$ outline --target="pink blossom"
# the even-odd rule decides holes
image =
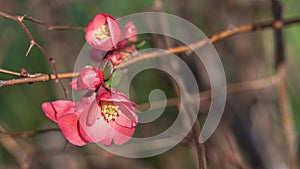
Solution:
[[[88,141],[84,138],[82,136],[78,129],[82,126],[78,125],[78,117],[75,112],[74,109],[74,104],[72,101],[64,100],[56,100],[58,101],[50,102],[46,102],[42,104],[42,108],[48,118],[50,118],[52,121],[57,122],[59,127],[67,140],[71,143],[75,145],[81,146],[86,144]]]
[[[49,102],[43,103],[42,108],[46,115],[48,117],[55,122],[57,122],[67,140],[73,144],[81,146],[89,142],[100,142],[105,145],[109,146],[113,142],[118,145],[126,143],[132,136],[135,130],[135,128],[138,122],[138,118],[135,112],[135,108],[136,104],[130,100],[128,98],[125,94],[120,92],[115,89],[108,90],[103,88],[100,88],[97,94],[89,91],[82,99],[75,104],[73,102],[65,100],[61,100],[53,102]]]
[[[133,53],[137,51],[137,50],[134,43],[136,42],[138,37],[137,32],[137,30],[133,22],[132,23],[131,21],[127,23],[124,28],[124,33],[125,39],[120,41],[116,44],[114,46],[114,48],[113,48],[108,52],[101,50],[93,48],[90,52],[90,57],[95,61],[99,62],[103,60],[104,56],[112,61],[114,65],[117,65],[121,63],[122,61]],[[106,57],[105,55],[106,53]]]
[[[122,38],[123,37],[121,28],[116,19],[111,16],[107,14],[102,13],[97,15],[96,15],[93,20],[89,23],[86,29],[85,39],[89,45],[97,49],[103,50],[106,51],[113,49],[113,48]]]
[[[94,90],[101,86],[102,83],[104,79],[104,75],[102,71],[98,68],[95,66],[93,64],[91,68],[88,67],[84,68],[81,69],[81,70],[78,77],[74,78],[70,83],[71,88],[74,90]]]
[[[83,131],[84,130],[91,142],[100,142],[105,145],[111,145],[113,140],[114,144],[120,145],[126,143],[132,136],[135,130],[135,126],[136,126],[138,122],[138,118],[135,112],[135,108],[136,104],[130,100],[128,98],[124,93],[119,92],[115,89],[111,89],[110,88],[111,92],[104,88],[100,88],[98,92],[95,100],[91,101],[88,105],[88,109],[84,110],[79,118],[79,121],[82,126]]]
[[[135,45],[129,44],[128,43],[126,40],[122,40],[124,41],[119,42],[117,46],[117,49],[107,54],[107,58],[111,60],[112,61],[114,65],[118,65],[122,62],[129,56],[136,51],[136,49]]]
[[[114,51],[112,52],[107,55],[107,59],[111,60],[114,65],[117,65],[121,63],[126,57],[126,53],[119,51]]]
[[[124,30],[125,37],[129,42],[134,43],[136,42],[138,38],[137,31],[136,27],[134,23],[130,21],[131,22],[129,22],[125,25]]]

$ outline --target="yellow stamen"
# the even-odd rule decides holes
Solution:
[[[116,120],[119,115],[122,112],[118,109],[119,107],[120,106],[116,106],[109,104],[104,104],[106,105],[102,105],[102,110],[101,112],[104,118],[107,122],[110,122],[112,120]]]
[[[97,29],[96,34],[96,38],[101,40],[106,38],[110,37],[110,33],[107,25],[102,25],[101,27]]]

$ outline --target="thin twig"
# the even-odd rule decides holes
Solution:
[[[24,23],[23,21],[24,21],[25,16],[16,16],[8,14],[4,12],[0,11],[0,16],[2,16],[6,18],[10,19],[18,23],[22,28],[27,36],[29,40],[30,44],[25,56],[29,56],[28,55],[34,46],[36,46],[43,54],[48,60],[50,62],[52,70],[56,77],[57,81],[60,85],[62,88],[66,98],[67,96],[67,91],[60,79],[59,79],[57,75],[57,71],[55,61],[46,51],[38,42],[36,42],[31,33],[27,27]]]
[[[4,69],[0,68],[0,73],[3,73],[16,76],[21,76],[21,73],[20,72],[16,72]]]
[[[5,132],[5,133],[0,132],[0,138],[13,137],[31,137],[36,135],[39,134],[50,132],[56,131],[60,131],[60,129],[56,128],[52,128],[54,129],[47,129],[32,131],[19,132],[9,133]]]
[[[170,54],[174,54],[186,52],[191,50],[200,48],[207,44],[208,43],[214,43],[235,35],[247,32],[253,32],[261,30],[268,28],[274,28],[276,29],[281,28],[285,26],[297,23],[300,23],[300,18],[299,17],[280,21],[270,21],[253,24],[246,25],[232,28],[221,32],[211,36],[209,40],[205,39],[188,45],[186,46],[180,46],[168,49],[163,52],[156,52],[158,51],[144,53],[136,57],[125,62],[120,65],[115,67],[116,68],[123,68],[143,60],[159,57]]]
[[[278,85],[278,78],[275,74],[273,76],[263,79],[256,80],[234,84],[228,85],[227,88],[227,93],[231,93],[243,91],[248,90],[255,90],[264,88],[275,85]],[[56,131],[60,129],[46,129],[44,130],[30,131],[14,133],[1,133],[0,131],[0,138],[7,137],[29,137],[33,136],[37,134],[53,131]],[[199,97],[200,95],[200,100],[201,102],[211,98],[211,90],[210,90],[205,91],[192,97]],[[167,100],[167,107],[176,106],[178,103],[179,99],[177,98],[172,98]],[[141,111],[147,110],[150,106],[150,103],[146,103],[144,104],[140,104],[137,109]],[[66,76],[67,74],[58,74],[59,78],[69,78],[69,76],[74,76],[74,74],[70,72],[68,76]],[[152,102],[152,108],[155,109],[160,107],[156,106],[157,105],[161,106],[162,105],[159,100],[158,102]],[[46,78],[43,80],[45,80],[50,76],[55,79],[55,75],[43,75],[40,77]]]
[[[5,149],[11,154],[22,169],[26,169],[30,168],[30,160],[32,153],[32,151],[33,147],[25,142],[21,142],[22,144],[21,143],[20,145],[20,141],[15,139],[11,137],[1,137],[1,134],[6,131],[5,130],[4,128],[0,123],[0,142]]]
[[[279,94],[278,99],[279,106],[280,112],[281,122],[283,130],[283,135],[286,140],[285,144],[286,143],[288,155],[289,165],[291,169],[296,169],[297,167],[297,159],[296,136],[293,121],[292,115],[289,107],[290,103],[287,89],[286,76],[286,69],[283,64],[278,67],[278,73],[277,71],[279,77],[278,94]]]
[[[232,84],[227,85],[227,93],[232,93],[244,91],[249,90],[256,90],[261,89],[272,86],[276,86],[279,84],[279,80],[277,75],[275,75],[262,79],[249,81]],[[150,105],[152,109],[157,109],[162,107],[160,106],[164,106],[161,101],[157,101],[155,102],[151,102],[151,105],[148,103],[138,105],[137,109],[141,111],[149,110]],[[207,101],[205,100],[211,99],[211,90],[206,90],[208,91],[201,92],[198,94],[191,96],[194,97],[200,97],[200,102]],[[176,106],[178,103],[180,98],[179,98],[175,97],[177,98],[172,98],[167,100],[166,107]]]
[[[51,80],[61,79],[72,78],[78,76],[78,73],[76,72],[69,72],[71,73],[55,74],[42,74],[38,76],[34,77],[23,78],[17,79],[8,80],[4,81],[0,81],[0,87],[3,86],[8,86],[13,85],[26,83],[43,82]]]
[[[194,124],[192,128],[192,131],[195,143],[196,144],[196,148],[198,156],[198,161],[199,169],[207,169],[205,153],[205,148],[204,143],[200,143],[199,138],[200,132],[200,128],[201,128],[199,120],[197,119]]]
[[[49,30],[85,30],[85,27],[77,26],[69,26],[55,25],[51,25],[42,21],[39,20],[31,17],[26,17],[25,15],[24,20],[32,22],[45,27]]]
[[[211,36],[210,41],[204,40],[199,41],[195,43],[193,43],[187,46],[180,46],[172,48],[167,49],[166,52],[156,52],[158,51],[144,53],[117,66],[115,66],[115,69],[127,67],[128,66],[138,62],[144,60],[157,57],[162,56],[173,53],[175,53],[173,54],[185,52],[190,50],[193,49],[201,48],[203,46],[208,43],[214,43],[225,39],[232,36],[242,33],[248,32],[252,32],[258,30],[262,30],[268,28],[281,28],[285,26],[300,23],[300,18],[299,17],[295,18],[289,19],[282,21],[273,21],[263,22],[251,25],[247,25],[236,27],[232,29],[226,30]],[[58,74],[58,76],[52,79],[53,75],[47,75],[43,74],[43,79],[42,77],[38,78],[32,78],[16,79],[4,81],[1,81],[0,87],[1,86],[6,86],[18,84],[23,83],[44,82],[45,81],[58,79],[63,78],[72,78],[78,75],[77,71],[72,73],[66,73]],[[51,76],[51,78],[45,78],[45,76]]]

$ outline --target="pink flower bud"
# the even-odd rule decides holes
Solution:
[[[82,68],[80,72],[78,77],[73,79],[70,83],[71,88],[74,90],[94,90],[101,86],[102,83],[104,79],[104,75],[102,71],[98,68],[93,65],[92,64],[92,68]]]

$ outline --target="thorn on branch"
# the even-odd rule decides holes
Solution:
[[[27,51],[25,56],[27,57],[29,54],[31,50],[35,44],[35,41],[34,40],[30,40],[30,45]]]
[[[26,18],[26,16],[25,15],[21,16],[17,16],[8,14],[1,11],[0,10],[0,15],[9,19],[16,21],[22,28],[26,34],[30,41],[30,45],[25,55],[27,57],[34,45],[35,46],[43,53],[43,54],[48,60],[51,64],[51,66],[52,70],[55,75],[56,79],[56,83],[60,83],[59,84],[63,90],[63,91],[66,97],[67,95],[67,91],[63,84],[58,77],[54,59],[52,58],[40,44],[35,41],[30,31],[24,23],[23,21],[26,19],[31,21],[34,23],[48,27],[52,27],[51,26],[38,20]],[[67,26],[66,28],[68,28]]]

